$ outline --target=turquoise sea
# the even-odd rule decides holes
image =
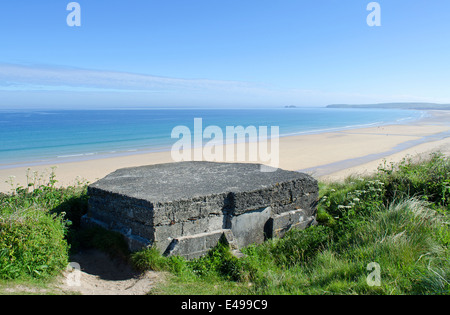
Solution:
[[[210,125],[219,126],[225,132],[226,126],[268,126],[279,126],[280,136],[322,132],[419,120],[425,113],[421,111],[381,109],[342,109],[320,108],[280,108],[278,109],[159,109],[137,110],[0,110],[0,169],[23,165],[33,165],[73,161],[164,150],[169,150],[178,139],[171,139],[172,129],[177,126],[185,126],[194,131],[194,118],[202,118],[203,129]]]

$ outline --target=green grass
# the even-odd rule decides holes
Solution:
[[[0,197],[0,280],[15,283],[39,281],[51,281],[52,277],[65,267],[69,253],[84,247],[94,247],[129,260],[136,269],[161,271],[167,274],[166,279],[151,294],[387,294],[450,294],[450,231],[449,226],[450,204],[450,159],[434,153],[427,159],[416,160],[406,159],[398,164],[383,164],[375,175],[366,178],[348,177],[345,182],[320,183],[320,196],[317,219],[320,224],[302,231],[291,230],[281,239],[272,239],[260,245],[251,245],[241,250],[246,255],[239,259],[233,256],[227,244],[219,244],[204,257],[189,261],[179,257],[164,257],[155,249],[149,248],[130,255],[123,239],[119,234],[99,229],[79,230],[80,217],[87,209],[86,184],[61,189],[55,187],[54,173],[45,184],[33,184],[28,187],[14,187],[13,193]],[[367,280],[373,271],[367,267],[372,262],[380,266],[380,286],[369,286]]]

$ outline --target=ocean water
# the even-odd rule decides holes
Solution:
[[[73,161],[146,152],[169,150],[178,139],[171,139],[172,129],[177,126],[186,126],[194,133],[194,118],[202,118],[203,130],[210,125],[221,127],[225,135],[226,126],[268,126],[279,126],[280,136],[322,132],[411,121],[419,119],[425,114],[421,111],[378,109],[342,109],[320,108],[280,108],[278,109],[160,109],[138,110],[0,110],[0,168],[8,168],[23,165],[33,165]]]

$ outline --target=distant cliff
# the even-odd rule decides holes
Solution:
[[[397,109],[404,109],[427,110],[450,110],[450,104],[423,103],[379,103],[377,104],[336,104],[328,105],[327,108],[376,108]]]

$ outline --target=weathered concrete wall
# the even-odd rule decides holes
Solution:
[[[84,222],[97,222],[110,229],[121,231],[130,241],[130,247],[135,250],[148,245],[156,246],[162,253],[170,254],[179,253],[187,257],[197,256],[207,251],[209,246],[226,233],[239,248],[254,243],[261,243],[268,236],[281,236],[290,228],[303,228],[313,223],[316,213],[316,204],[318,197],[318,186],[316,180],[305,174],[282,170],[269,173],[261,172],[258,164],[195,162],[182,162],[124,169],[120,169],[88,187],[90,213],[84,218]]]
[[[264,228],[267,222],[271,218],[272,212],[271,206],[257,210],[246,212],[231,218],[231,223],[230,228],[239,247],[244,247],[254,243],[261,243],[266,239],[265,235]]]
[[[279,237],[283,237],[289,230],[293,228],[300,229],[304,229],[314,224],[315,224],[315,217],[307,215],[304,210],[295,210],[276,215],[273,215],[267,222],[265,228],[265,232],[268,238]]]

